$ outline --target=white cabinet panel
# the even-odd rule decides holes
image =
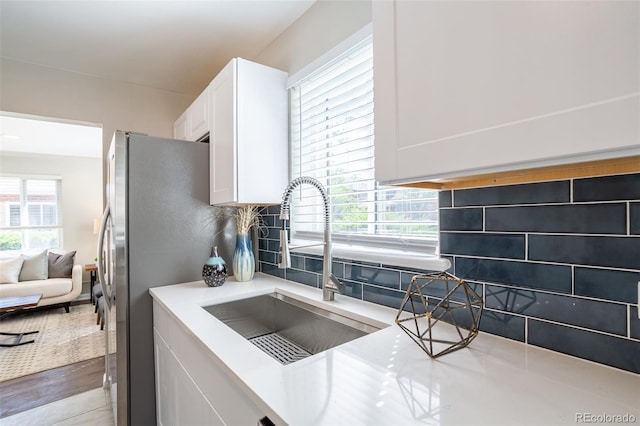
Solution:
[[[155,348],[157,419],[159,425],[225,425],[179,361],[161,336],[158,330],[154,328],[154,344]]]
[[[640,2],[434,2],[381,1],[373,3],[376,153],[376,178],[384,182],[406,182],[626,156],[637,154],[640,149],[640,68]]]
[[[193,141],[199,140],[209,132],[211,119],[210,108],[209,87],[201,93],[187,109],[174,123],[174,138],[177,139]]]
[[[212,131],[210,135],[210,204],[217,204],[231,201],[237,198],[235,181],[237,160],[235,146],[236,137],[235,132],[235,107],[236,103],[235,88],[236,61],[230,61],[214,79],[210,85],[212,120]]]
[[[217,415],[197,386],[182,367],[179,367],[175,389],[176,407],[177,412],[175,425],[217,425],[224,426],[225,424]]]
[[[212,116],[210,138],[210,171],[211,175],[210,204],[278,204],[288,179],[288,146],[286,73],[263,65],[237,58],[231,61],[210,84]]]
[[[192,336],[188,335],[164,309],[154,302],[154,344],[156,348],[156,386],[158,420],[160,424],[170,425],[181,424],[202,424],[253,425],[264,416],[263,412],[204,352]]]
[[[286,86],[287,73],[239,58],[231,60],[174,124],[174,138],[195,141],[209,133],[210,153],[210,204],[276,204],[280,202],[282,193],[288,182],[288,102]]]
[[[189,116],[190,140],[198,140],[207,134],[210,129],[210,109],[209,88],[206,88],[192,104],[187,111]]]
[[[188,133],[188,115],[186,110],[175,122],[173,128],[173,135],[175,139],[185,140],[189,140]]]
[[[175,363],[171,363],[171,355],[168,347],[155,330],[154,331],[155,376],[156,378],[156,399],[157,421],[159,425],[171,425],[176,424],[176,409],[175,407],[176,401],[173,396],[176,378]]]

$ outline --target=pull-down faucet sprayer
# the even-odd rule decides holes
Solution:
[[[322,287],[324,301],[333,301],[335,293],[343,293],[344,287],[332,273],[332,252],[330,222],[330,209],[328,196],[322,184],[314,178],[304,176],[292,180],[285,189],[281,205],[280,218],[282,221],[282,228],[280,232],[279,268],[285,269],[291,266],[290,251],[298,248],[314,246],[319,244],[294,247],[289,246],[288,232],[286,228],[286,221],[289,220],[290,205],[290,201],[293,190],[301,184],[309,184],[315,187],[320,193],[322,197],[324,208],[324,235]]]

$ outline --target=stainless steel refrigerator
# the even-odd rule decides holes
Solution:
[[[235,236],[233,229],[225,230],[226,224],[220,218],[216,219],[209,204],[209,153],[208,143],[172,140],[119,131],[114,136],[108,153],[107,206],[103,217],[98,248],[98,272],[105,299],[105,331],[112,327],[111,305],[115,305],[116,356],[105,356],[104,388],[110,388],[115,407],[114,414],[117,425],[156,425],[152,299],[147,289],[153,287],[200,280],[203,265],[215,240],[221,255],[227,259],[231,258]],[[105,345],[109,346],[108,332],[105,332]],[[115,366],[109,363],[115,358]]]

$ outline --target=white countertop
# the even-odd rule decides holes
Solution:
[[[209,288],[201,281],[150,289],[151,295],[174,316],[184,329],[190,331],[210,352],[209,356],[243,389],[250,389],[250,397],[276,424],[307,425],[393,425],[416,424],[466,425],[545,425],[590,423],[594,423],[595,416],[625,416],[640,424],[640,375],[631,373],[487,334],[482,333],[466,347],[433,360],[394,323],[396,310],[338,295],[335,302],[321,302],[321,290],[258,273],[253,281],[241,284],[230,279],[221,287]],[[379,331],[286,366],[281,365],[200,307],[277,291],[309,298],[316,305],[349,312],[391,325]]]

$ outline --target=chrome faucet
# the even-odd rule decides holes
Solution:
[[[324,206],[324,229],[323,270],[322,279],[323,301],[333,301],[335,293],[344,293],[344,285],[332,274],[332,252],[330,222],[330,213],[329,200],[326,192],[321,183],[313,178],[304,176],[292,180],[285,189],[281,205],[280,218],[282,221],[282,227],[280,235],[279,261],[278,265],[280,269],[285,269],[291,267],[290,251],[301,248],[316,246],[321,244],[315,244],[293,247],[289,246],[288,232],[286,228],[286,221],[289,220],[290,200],[293,190],[301,184],[309,184],[315,187],[320,193],[322,197]]]

